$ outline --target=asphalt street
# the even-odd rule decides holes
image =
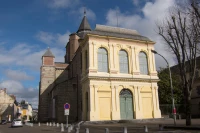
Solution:
[[[144,125],[148,127],[148,132],[151,133],[200,133],[200,130],[194,130],[172,129],[174,128],[169,129],[165,129],[161,131],[159,129],[159,124],[167,125],[170,126],[170,125],[173,126],[173,120],[171,119],[167,120],[153,121],[134,121],[123,123],[115,123],[109,122],[111,123],[103,122],[88,122],[90,123],[84,122],[80,127],[79,133],[85,133],[85,129],[87,128],[89,129],[89,133],[107,133],[105,132],[105,128],[109,128],[109,133],[124,133],[124,127],[127,127],[127,133],[144,133],[145,131]],[[53,126],[47,126],[46,123],[42,123],[39,127],[38,124],[33,124],[33,126],[28,125],[30,126],[24,125],[23,127],[13,128],[10,127],[10,123],[9,123],[5,125],[0,125],[0,133],[56,133],[61,132],[61,127]],[[185,124],[185,120],[178,120],[177,122],[177,126],[175,127],[182,127],[180,126],[186,127]],[[194,126],[192,127],[200,127],[200,119],[195,119],[192,121]],[[71,133],[76,133],[75,130],[72,130]],[[64,133],[67,133],[67,131],[65,128]]]

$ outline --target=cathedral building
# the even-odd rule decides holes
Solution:
[[[158,91],[157,83],[159,80],[157,74],[155,63],[155,57],[151,52],[154,48],[155,43],[148,38],[140,35],[137,31],[123,28],[100,25],[96,24],[96,29],[92,30],[85,15],[83,18],[78,30],[70,35],[69,40],[66,46],[66,51],[65,60],[63,63],[54,61],[54,55],[48,48],[46,52],[42,57],[42,62],[40,79],[39,98],[39,121],[44,122],[50,120],[60,122],[65,122],[66,119],[64,115],[64,104],[69,102],[70,106],[69,122],[73,122],[82,120],[85,121],[116,120],[157,118],[161,118],[161,114],[159,106]]]

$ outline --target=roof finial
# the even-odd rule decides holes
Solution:
[[[86,8],[84,6],[84,16],[86,16]]]

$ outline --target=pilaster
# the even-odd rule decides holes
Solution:
[[[109,44],[109,54],[110,52],[109,59],[109,64],[110,68],[109,66],[110,70],[110,73],[113,74],[117,74],[117,69],[115,68],[116,66],[116,56],[117,58],[115,46],[113,44]]]
[[[89,72],[92,73],[97,73],[97,68],[98,70],[97,63],[98,59],[97,54],[98,56],[97,51],[96,44],[93,42],[89,44],[89,49],[90,53],[93,53],[89,56],[89,60],[92,60],[90,61]]]
[[[133,46],[131,46],[132,60],[132,71],[131,71],[133,75],[138,75],[140,71],[139,70],[139,64],[137,52],[137,48]]]
[[[88,60],[89,65],[88,63],[89,66],[89,69],[93,68],[94,63],[93,62],[94,55],[92,54],[94,54],[93,51],[93,44],[90,42],[88,42],[88,48],[89,46],[88,51],[88,53],[89,57],[88,55],[89,62]]]
[[[92,121],[94,121],[99,120],[98,109],[99,111],[98,106],[98,93],[97,92],[98,86],[94,85],[90,85],[89,94],[89,99],[90,107],[89,105],[90,109],[89,120]]]
[[[158,93],[158,87],[154,87],[156,86],[152,87],[152,91],[153,101],[154,108],[153,106],[153,117],[156,118],[161,118],[161,112],[159,106]]]
[[[157,73],[155,63],[155,59],[154,54],[152,54],[151,50],[153,49],[148,48],[148,59],[149,71],[151,75],[157,75]]]
[[[134,87],[135,99],[134,99],[136,104],[135,113],[134,117],[135,115],[135,119],[142,119],[143,117],[142,102],[142,100],[140,92],[140,87],[138,86],[136,86]]]
[[[120,110],[118,109],[119,107],[119,100],[118,87],[116,86],[111,86],[112,96],[112,120],[119,120],[120,118]]]

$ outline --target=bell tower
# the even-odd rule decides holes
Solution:
[[[49,47],[42,57],[42,65],[40,69],[40,77],[39,94],[39,110],[38,114],[39,120],[40,122],[44,122],[48,120],[48,112],[47,114],[49,107],[49,100],[50,96],[48,95],[50,90],[52,89],[53,83],[55,79],[55,65],[54,61],[55,57],[50,50],[50,48]]]

